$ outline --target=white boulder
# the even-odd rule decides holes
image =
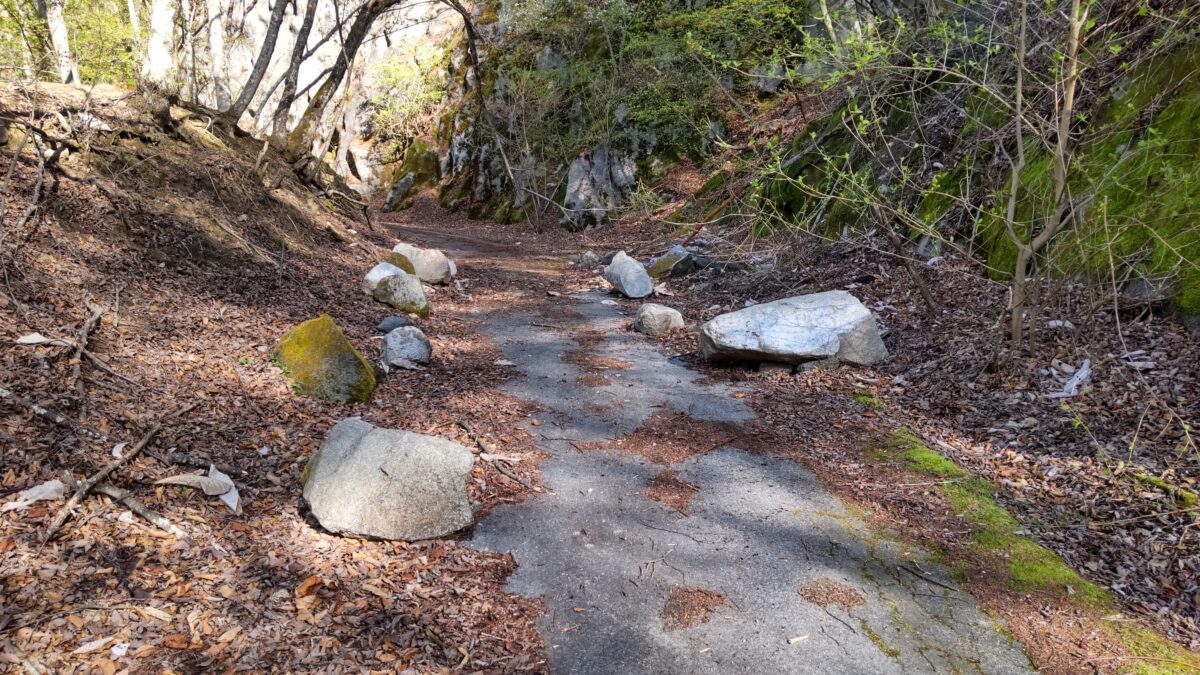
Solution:
[[[889,354],[879,335],[874,316],[860,301],[845,291],[830,291],[779,300],[754,306],[716,317],[702,326],[699,339],[702,356],[715,360],[767,361],[793,363],[832,357],[844,362],[861,365],[870,365],[886,359]]]
[[[362,290],[369,295],[373,293],[381,281],[385,278],[392,275],[405,273],[404,270],[395,265],[385,262],[381,262],[374,266],[365,276],[362,283]]]
[[[629,298],[642,298],[651,295],[654,289],[653,281],[642,264],[628,255],[623,251],[619,251],[605,269],[604,277],[615,290]]]
[[[633,326],[635,330],[651,336],[657,336],[675,329],[684,328],[684,321],[681,313],[674,309],[657,303],[646,303],[639,308]]]
[[[473,456],[467,448],[447,440],[400,430],[378,428],[356,417],[343,420],[332,428],[321,447],[308,463],[302,475],[303,498],[322,527],[334,533],[371,538],[412,541],[446,536],[471,524],[472,514],[465,483],[473,465]]]
[[[399,243],[392,250],[405,256],[413,263],[415,273],[421,280],[431,284],[449,284],[457,272],[456,266],[442,251],[435,249],[424,249],[404,243]]]

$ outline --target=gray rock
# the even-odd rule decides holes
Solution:
[[[595,267],[601,263],[601,257],[593,251],[589,250],[581,254],[579,261],[582,266]]]
[[[426,296],[420,280],[417,276],[402,272],[390,275],[380,280],[372,293],[372,297],[377,301],[387,304],[400,311],[424,317],[430,313],[430,305]]]
[[[369,295],[373,294],[378,285],[385,278],[397,274],[403,274],[404,270],[397,266],[390,263],[382,262],[374,266],[365,276],[362,283],[362,290]]]
[[[607,217],[608,212],[624,203],[635,188],[637,168],[634,157],[621,151],[611,149],[607,144],[601,143],[585,154],[572,161],[568,168],[567,182],[563,205],[565,213],[563,223],[567,228],[578,230],[603,223]]]
[[[646,303],[639,308],[634,324],[635,330],[651,336],[657,336],[675,329],[684,328],[684,321],[681,313],[675,309],[654,303]]]
[[[411,319],[406,316],[390,316],[383,319],[376,327],[377,332],[386,334],[397,328],[414,325]]]
[[[1128,302],[1135,304],[1154,304],[1163,302],[1175,294],[1177,285],[1176,278],[1169,276],[1159,276],[1150,278],[1139,276],[1130,279],[1121,291],[1122,298]]]
[[[768,64],[761,65],[751,70],[751,74],[756,85],[760,93],[767,94],[774,94],[779,88],[783,81],[785,73],[782,63],[775,61]]]
[[[696,265],[690,252],[681,245],[675,245],[661,256],[653,260],[647,268],[648,273],[655,279],[659,279],[686,274],[694,270]]]
[[[395,367],[411,369],[428,364],[432,355],[432,346],[429,340],[421,330],[414,326],[404,326],[393,329],[386,335],[381,347],[381,360],[385,370]]]
[[[456,272],[456,267],[453,263],[442,251],[435,249],[424,249],[400,242],[393,248],[394,252],[401,253],[411,261],[414,267],[416,275],[423,281],[433,284],[449,284]]]
[[[412,188],[415,182],[415,174],[411,171],[406,174],[401,179],[397,180],[389,190],[382,210],[388,212],[397,210],[405,200]]]
[[[604,274],[606,280],[619,292],[629,298],[642,298],[650,295],[654,289],[652,280],[643,265],[627,255],[624,251],[620,251],[613,258],[606,268]]]
[[[331,429],[320,449],[309,461],[302,474],[303,498],[322,527],[333,533],[380,539],[412,541],[446,536],[471,524],[472,514],[465,487],[465,481],[473,465],[473,456],[467,448],[444,439],[398,430],[378,428],[355,416],[341,421]]]
[[[831,357],[847,363],[870,365],[887,358],[888,353],[879,335],[874,317],[862,303],[845,291],[830,291],[760,304],[716,317],[702,326],[700,334],[700,350],[704,357],[715,360],[741,360],[795,363]]]

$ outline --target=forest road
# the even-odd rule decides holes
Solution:
[[[479,326],[519,371],[502,389],[541,408],[528,428],[550,457],[541,465],[545,492],[494,509],[479,521],[467,544],[478,549],[513,553],[520,567],[508,580],[509,591],[542,599],[547,610],[537,625],[547,643],[551,673],[1025,673],[1033,671],[1022,649],[976,603],[927,552],[872,529],[829,493],[809,471],[793,461],[737,448],[711,430],[752,420],[754,413],[732,386],[708,381],[627,328],[630,318],[594,289],[505,310],[480,310]],[[694,454],[670,467],[622,450],[618,441],[660,415],[686,416],[682,434],[694,433]],[[411,229],[404,234],[419,244],[439,246],[470,261],[462,274],[469,279],[472,265],[491,265],[519,271],[523,254],[514,247]],[[647,497],[644,491],[665,469],[696,489],[685,514]],[[579,363],[622,364],[589,379]]]

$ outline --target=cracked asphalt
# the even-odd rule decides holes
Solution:
[[[1024,653],[928,553],[868,527],[825,489],[811,473],[792,461],[722,446],[670,467],[699,488],[686,516],[644,497],[643,491],[663,466],[613,450],[578,450],[584,442],[601,446],[633,432],[656,411],[676,411],[700,420],[740,424],[754,415],[731,386],[710,383],[623,327],[630,321],[596,291],[560,299],[574,304],[575,318],[548,320],[540,315],[492,312],[480,317],[485,331],[521,373],[506,385],[506,392],[541,405],[540,424],[530,427],[550,456],[542,465],[546,494],[533,495],[520,504],[499,506],[477,524],[470,546],[514,554],[520,567],[507,584],[512,592],[542,598],[548,611],[538,625],[549,646],[550,670],[556,673],[1026,673],[1032,670]],[[722,594],[727,600],[705,623],[668,631],[660,615],[672,587],[699,587]],[[577,346],[564,329],[594,328],[606,337],[590,351],[632,363],[630,369],[605,371],[609,384],[591,388],[576,382],[581,371],[563,357]],[[801,597],[800,589],[818,580],[854,589],[863,601],[852,606],[814,604]],[[707,449],[715,439],[698,437],[696,446]]]

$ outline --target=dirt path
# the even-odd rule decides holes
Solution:
[[[543,290],[517,290],[515,308],[482,308],[474,318],[520,374],[505,386],[506,392],[542,407],[529,427],[550,457],[541,467],[546,492],[515,505],[501,505],[478,523],[470,547],[514,554],[520,566],[507,585],[512,592],[542,598],[547,610],[538,627],[548,645],[551,670],[558,673],[790,672],[1026,672],[1031,669],[1024,655],[927,554],[872,530],[850,512],[807,471],[793,462],[746,451],[741,439],[721,433],[755,416],[734,387],[709,383],[623,326],[629,321],[608,297],[595,291],[545,299]],[[471,259],[464,276],[476,265],[488,265],[521,276],[520,247],[417,228],[401,228],[401,236]],[[687,446],[689,457],[630,454],[627,440],[648,422],[674,420],[673,440]],[[647,488],[658,481],[684,494],[675,510],[647,496]],[[547,281],[545,260],[527,278]]]

